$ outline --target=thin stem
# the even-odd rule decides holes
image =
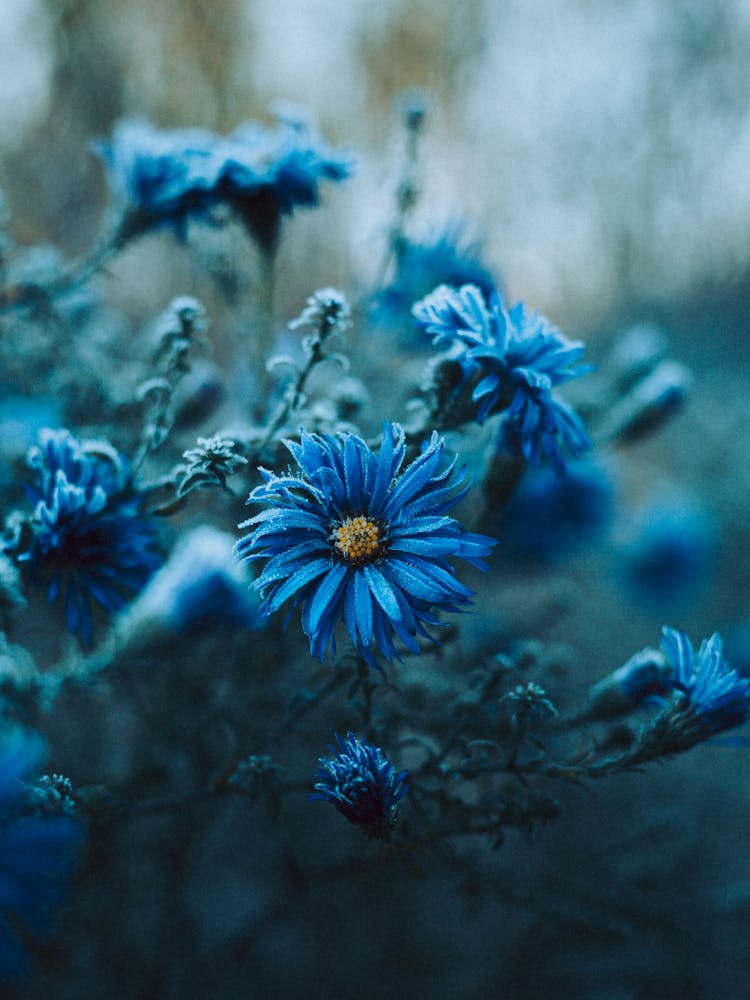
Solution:
[[[257,330],[258,336],[254,345],[253,360],[259,371],[263,371],[265,362],[269,355],[274,341],[274,312],[276,261],[276,252],[275,247],[267,250],[263,249],[260,254],[260,279],[257,294],[259,309],[259,324]]]
[[[37,304],[42,300],[47,301],[81,286],[104,267],[106,263],[122,249],[124,242],[118,229],[114,234],[103,241],[93,250],[90,256],[72,266],[68,271],[46,287],[40,286],[30,283],[0,290],[0,313]]]
[[[275,745],[296,723],[305,714],[325,700],[346,682],[349,678],[348,671],[339,670],[309,698],[297,704],[287,715],[272,735],[270,742]]]
[[[262,453],[288,418],[299,406],[303,395],[305,386],[312,371],[319,363],[325,359],[321,340],[313,343],[311,354],[304,368],[300,371],[294,387],[281,403],[269,424],[265,435],[257,450]]]
[[[370,668],[364,659],[359,659],[358,672],[359,680],[362,691],[362,707],[363,727],[368,739],[372,737],[372,724],[373,694],[374,686],[371,679]]]

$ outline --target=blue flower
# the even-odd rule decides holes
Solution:
[[[672,675],[669,684],[683,696],[684,708],[698,719],[708,735],[735,728],[745,722],[750,712],[750,679],[742,676],[728,665],[723,657],[722,640],[718,633],[703,641],[697,655],[685,633],[665,626],[662,631],[662,649],[672,668]]]
[[[469,604],[473,592],[457,580],[448,557],[459,557],[482,569],[495,540],[468,532],[454,519],[445,515],[469,490],[455,477],[455,459],[442,472],[444,441],[435,433],[420,455],[401,472],[405,456],[405,435],[399,424],[385,425],[381,449],[377,456],[360,437],[345,432],[336,437],[302,433],[300,443],[286,442],[301,472],[278,476],[261,469],[265,482],[251,492],[247,503],[269,502],[272,506],[240,525],[253,530],[236,544],[239,559],[267,559],[255,585],[265,597],[259,613],[272,614],[291,598],[293,608],[303,606],[302,626],[310,641],[310,654],[322,659],[329,644],[335,652],[334,629],[341,617],[356,649],[371,665],[376,646],[389,661],[398,656],[393,640],[396,635],[412,653],[420,653],[416,635],[432,638],[424,626],[441,624],[431,610],[456,611]]]
[[[197,129],[161,130],[144,121],[126,120],[117,124],[110,143],[96,143],[94,148],[104,160],[112,193],[125,210],[125,236],[134,235],[153,227],[169,225],[182,232],[188,216],[205,216],[213,203],[221,162],[216,153],[216,138],[208,131]]]
[[[233,537],[205,524],[193,529],[178,542],[165,564],[153,577],[129,610],[124,627],[140,632],[150,624],[157,623],[176,633],[201,634],[236,626],[250,628],[257,627],[258,596],[248,589],[249,576],[245,568],[232,560]]]
[[[602,469],[588,462],[574,462],[568,465],[566,476],[560,477],[548,468],[538,469],[527,473],[505,509],[501,512],[504,543],[516,554],[535,559],[548,560],[567,553],[588,542],[604,529],[612,516],[613,496],[612,484]]]
[[[398,802],[409,790],[405,781],[408,771],[395,773],[393,767],[381,749],[349,732],[345,741],[335,735],[338,750],[330,746],[332,757],[319,759],[319,768],[315,776],[314,793],[309,796],[311,800],[329,801],[352,823],[358,826],[370,837],[381,839],[387,838],[397,821]]]
[[[708,512],[700,506],[680,497],[674,497],[648,506],[640,514],[637,520],[635,537],[624,544],[620,556],[624,579],[634,596],[651,605],[655,602],[671,606],[691,601],[710,580],[717,547],[715,527]]]
[[[61,900],[72,867],[75,847],[80,837],[80,827],[76,821],[66,816],[37,819],[23,816],[24,792],[22,780],[41,757],[41,742],[34,737],[17,731],[4,734],[0,744],[0,979],[23,972],[26,967],[24,948],[19,936],[19,930],[41,935],[48,932],[52,908]]]
[[[582,421],[571,407],[552,394],[556,387],[589,371],[589,367],[576,365],[584,349],[583,343],[569,340],[536,312],[529,312],[521,302],[508,309],[495,291],[488,304],[482,291],[474,285],[466,285],[457,290],[444,284],[415,305],[413,311],[415,318],[437,345],[447,343],[473,383],[474,419],[481,424],[491,414],[504,412],[511,439],[517,445],[520,455],[532,466],[538,465],[542,453],[550,459],[559,474],[565,471],[565,453],[579,458],[591,445]]]
[[[391,283],[378,294],[374,302],[374,318],[385,324],[401,324],[413,333],[411,311],[413,303],[440,285],[447,285],[457,289],[465,285],[478,286],[488,302],[494,291],[494,279],[478,259],[475,247],[463,244],[460,229],[454,226],[446,229],[425,242],[417,243],[405,240],[397,249],[395,274]]]
[[[229,137],[222,150],[225,159],[221,172],[219,194],[234,210],[264,250],[271,250],[277,242],[281,216],[292,214],[296,206],[313,207],[319,203],[318,185],[320,180],[340,182],[351,176],[353,165],[350,157],[341,155],[324,144],[309,127],[299,122],[280,121],[274,129],[267,129],[253,121],[242,125]]]
[[[317,205],[319,180],[341,181],[351,174],[352,161],[328,148],[310,128],[298,122],[281,121],[270,130],[254,122],[246,123],[224,138],[200,129],[161,130],[143,121],[122,121],[116,128],[111,141],[95,147],[105,162],[113,191],[124,210],[123,239],[154,227],[169,225],[182,234],[189,217],[210,221],[213,208],[224,203],[235,212],[264,250],[274,249],[282,216],[291,214],[295,207]]]
[[[34,571],[48,580],[48,598],[53,603],[63,592],[68,628],[90,646],[93,631],[92,600],[111,613],[119,610],[126,602],[125,594],[138,592],[162,560],[154,550],[155,534],[150,522],[139,516],[140,496],[133,488],[124,458],[105,442],[81,442],[65,430],[48,430],[41,433],[41,445],[30,450],[29,464],[35,473],[35,482],[27,487],[27,493],[34,506],[31,522],[32,537],[29,547],[18,556],[19,561],[28,562]]]

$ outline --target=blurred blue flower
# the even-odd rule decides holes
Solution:
[[[25,790],[22,781],[41,759],[42,745],[36,737],[13,730],[0,737],[0,979],[15,975],[26,970],[26,958],[21,938],[30,933],[41,935],[48,933],[52,909],[61,899],[72,868],[75,847],[80,837],[80,825],[70,817],[31,818],[23,815]]]
[[[478,258],[476,248],[463,242],[460,227],[454,226],[446,229],[425,242],[417,243],[406,240],[397,248],[395,273],[390,284],[377,294],[373,303],[373,316],[376,322],[386,325],[398,325],[413,334],[414,327],[411,311],[414,303],[428,294],[439,285],[446,285],[456,289],[466,285],[478,286],[488,303],[495,289],[494,279]]]
[[[125,120],[117,124],[110,142],[96,143],[93,148],[104,160],[112,193],[125,212],[125,236],[135,235],[153,227],[170,224],[182,233],[188,216],[205,216],[213,203],[221,162],[216,153],[216,138],[208,131],[197,129],[161,130],[141,120]]]
[[[405,781],[408,771],[395,772],[393,767],[379,747],[348,732],[346,741],[335,735],[337,749],[329,745],[332,757],[319,759],[319,768],[315,776],[314,793],[308,797],[312,800],[328,801],[352,823],[360,827],[367,836],[380,839],[387,838],[396,823],[399,800],[407,793],[408,787]]]
[[[473,418],[480,424],[492,413],[506,412],[506,422],[523,458],[533,466],[537,465],[542,454],[549,458],[559,475],[565,471],[565,453],[578,458],[592,446],[582,422],[572,408],[551,394],[554,388],[589,371],[589,366],[576,365],[585,348],[581,342],[569,340],[536,312],[528,312],[524,304],[520,302],[508,310],[496,291],[488,304],[479,287],[467,285],[457,290],[444,284],[415,305],[413,311],[416,320],[434,339],[435,345],[448,344],[454,357],[465,366],[469,377],[474,381],[472,398],[477,407]]]
[[[154,227],[170,225],[182,235],[189,216],[209,221],[212,208],[223,203],[235,212],[264,250],[272,250],[277,239],[282,216],[291,214],[295,207],[317,205],[319,180],[341,181],[351,174],[352,160],[328,148],[306,124],[284,120],[271,129],[250,121],[224,137],[199,129],[161,130],[144,121],[125,120],[116,127],[111,141],[95,147],[105,162],[112,191],[124,210],[123,239]]]
[[[574,462],[568,465],[566,477],[557,476],[551,469],[533,470],[526,474],[502,514],[503,544],[508,546],[515,554],[534,559],[547,560],[563,555],[595,538],[610,522],[613,508],[613,487],[605,472],[598,466],[585,462]]]
[[[36,480],[25,488],[34,508],[31,521],[32,537],[28,548],[18,554],[19,561],[28,562],[35,572],[48,580],[48,596],[51,603],[63,594],[67,624],[72,632],[79,635],[84,645],[90,645],[93,631],[92,600],[110,612],[118,611],[126,602],[125,594],[138,592],[162,560],[154,549],[155,533],[151,523],[139,515],[141,498],[132,485],[126,460],[106,442],[82,442],[65,430],[45,430],[40,435],[41,443],[30,450],[28,461]]]
[[[705,510],[693,503],[677,498],[658,502],[645,509],[639,517],[634,538],[621,549],[620,558],[625,579],[635,596],[649,603],[657,602],[662,605],[671,605],[692,598],[695,593],[709,578],[716,548],[715,527]]]
[[[253,530],[236,544],[238,558],[268,560],[254,585],[266,596],[259,613],[269,616],[292,598],[292,609],[303,605],[302,626],[309,638],[311,654],[322,660],[328,645],[335,651],[334,629],[341,617],[356,649],[372,666],[375,647],[389,660],[398,656],[393,639],[395,634],[413,654],[421,652],[416,635],[432,638],[424,626],[441,624],[431,610],[456,611],[471,602],[472,591],[458,581],[448,559],[457,556],[480,568],[495,542],[489,537],[468,532],[454,519],[445,515],[469,490],[455,475],[455,460],[442,470],[444,441],[435,433],[418,458],[401,471],[405,456],[405,434],[398,424],[386,424],[379,456],[357,435],[346,433],[333,437],[302,432],[300,443],[286,442],[301,472],[278,476],[261,469],[265,482],[251,492],[247,503],[270,502],[272,506],[239,526]]]
[[[684,696],[685,708],[698,719],[708,735],[735,728],[746,721],[750,712],[750,679],[742,676],[724,661],[721,636],[717,633],[702,642],[697,654],[685,633],[666,626],[662,630],[662,649],[672,668],[672,675],[669,681],[670,685]]]
[[[228,534],[205,524],[188,532],[177,544],[165,564],[153,577],[129,610],[124,627],[140,632],[151,623],[158,623],[175,632],[193,634],[225,629],[232,626],[253,628],[258,625],[258,598],[249,587],[250,580],[245,568],[233,559],[234,539]]]
[[[254,122],[245,123],[233,132],[223,147],[224,160],[219,187],[220,198],[229,204],[263,248],[269,251],[276,244],[282,215],[291,215],[297,206],[314,207],[319,203],[318,187],[320,179],[340,182],[352,175],[353,159],[330,148],[307,126],[299,122],[280,121],[274,129],[267,129]]]

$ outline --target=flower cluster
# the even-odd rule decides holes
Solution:
[[[41,444],[30,451],[29,464],[35,474],[35,481],[26,488],[34,507],[31,522],[32,537],[28,547],[18,554],[19,561],[28,562],[36,573],[48,579],[48,598],[52,603],[63,593],[68,628],[89,646],[93,630],[92,600],[111,613],[125,605],[125,594],[138,592],[162,560],[154,548],[155,534],[150,522],[139,515],[140,495],[133,489],[125,459],[105,442],[82,442],[65,430],[48,430],[41,433]]]
[[[386,839],[397,821],[397,802],[409,791],[406,782],[407,771],[395,772],[390,762],[379,747],[348,732],[346,741],[335,735],[337,747],[328,746],[333,756],[320,759],[311,800],[328,801],[352,823],[361,828],[368,837]]]
[[[508,309],[497,292],[492,293],[488,304],[480,288],[470,284],[457,289],[443,285],[413,306],[413,314],[418,324],[439,344],[449,344],[453,356],[463,367],[464,381],[472,384],[473,417],[480,425],[491,414],[505,412],[505,441],[517,449],[520,456],[534,467],[545,454],[559,474],[565,471],[565,454],[578,458],[592,445],[581,420],[571,407],[553,395],[552,390],[561,384],[585,373],[589,367],[576,365],[585,347],[582,343],[569,340],[536,312],[529,312],[521,302]]]
[[[69,816],[62,815],[40,818],[24,816],[25,793],[22,781],[39,761],[41,753],[40,740],[19,731],[5,732],[0,742],[0,978],[5,978],[24,971],[26,963],[22,940],[29,931],[40,936],[48,931],[51,911],[61,898],[72,866],[74,849],[80,835],[79,824]]]
[[[352,160],[328,148],[308,127],[299,122],[281,121],[272,129],[250,121],[224,137],[199,129],[161,130],[143,121],[125,120],[116,127],[111,141],[96,147],[108,169],[111,187],[124,209],[122,236],[129,237],[154,227],[168,225],[183,233],[189,217],[210,220],[213,209],[222,203],[234,211],[263,249],[270,252],[277,241],[282,216],[291,214],[295,207],[317,205],[319,180],[341,181],[351,174]]]
[[[272,506],[239,525],[253,530],[236,544],[239,559],[268,560],[254,585],[265,597],[259,613],[269,616],[292,598],[293,608],[303,606],[302,625],[310,641],[311,654],[322,660],[328,645],[335,651],[334,629],[341,617],[356,649],[371,665],[376,646],[388,660],[399,657],[394,644],[394,635],[414,654],[421,652],[416,635],[432,638],[425,626],[440,624],[432,609],[454,612],[471,603],[472,591],[457,579],[448,557],[459,557],[480,568],[495,542],[489,537],[468,532],[447,513],[469,490],[455,475],[455,460],[443,469],[444,441],[435,433],[420,455],[402,471],[406,450],[404,430],[397,424],[385,424],[381,449],[377,456],[359,436],[347,433],[336,437],[302,433],[300,443],[285,442],[301,471],[280,476],[261,469],[264,483],[251,492],[247,503],[268,503]]]

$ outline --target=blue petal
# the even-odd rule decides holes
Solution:
[[[271,597],[262,606],[264,615],[273,613],[281,607],[285,601],[303,587],[330,570],[333,562],[329,559],[316,559],[305,565],[289,577],[286,582],[276,589]],[[263,587],[262,576],[258,582]]]
[[[306,612],[309,620],[311,633],[316,632],[324,615],[336,604],[349,569],[345,563],[335,563],[331,566],[329,561],[329,570],[308,600]]]
[[[370,591],[379,605],[388,617],[394,621],[401,621],[401,614],[397,599],[389,583],[380,571],[373,564],[368,564],[361,568]]]

